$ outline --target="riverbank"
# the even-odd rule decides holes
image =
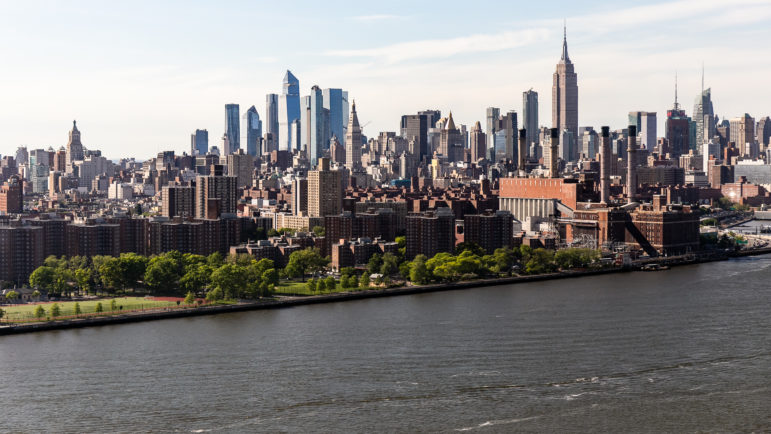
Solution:
[[[583,277],[625,272],[638,270],[642,262],[629,266],[589,270],[569,271],[539,275],[484,279],[459,282],[369,290],[297,297],[289,296],[231,305],[204,306],[195,308],[123,314],[100,317],[81,318],[26,324],[0,326],[0,336],[27,333],[149,321],[258,310],[285,308],[307,305],[416,294],[494,286]],[[736,257],[771,254],[771,247],[735,252],[730,254],[694,255],[679,257],[671,257],[653,258],[644,262],[645,264],[656,263],[671,266],[679,266],[724,260]]]

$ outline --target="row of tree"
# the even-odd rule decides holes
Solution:
[[[254,298],[270,294],[278,283],[279,275],[272,260],[264,259],[258,261],[248,255],[224,257],[218,253],[207,256],[188,254],[172,251],[150,257],[129,253],[122,254],[118,257],[105,256],[61,258],[50,257],[31,274],[29,282],[32,287],[43,289],[53,295],[64,296],[74,293],[106,293],[112,295],[129,291],[148,293],[154,295],[184,296],[188,293],[197,294],[206,293],[208,298],[215,300],[221,299]]]

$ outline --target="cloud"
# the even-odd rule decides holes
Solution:
[[[404,16],[389,14],[373,14],[372,15],[368,15],[354,16],[349,18],[353,20],[365,22],[379,21],[399,19],[407,18]]]
[[[397,63],[417,59],[430,59],[445,58],[465,54],[502,51],[532,44],[548,38],[550,32],[542,27],[519,31],[509,31],[493,34],[479,34],[447,39],[438,39],[406,42],[375,48],[329,51],[324,54],[329,56],[346,57],[367,57],[374,58],[387,63]]]

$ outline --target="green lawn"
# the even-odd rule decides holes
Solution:
[[[82,314],[93,314],[98,303],[102,303],[104,314],[111,314],[111,300],[115,300],[118,307],[123,306],[122,311],[126,311],[155,308],[176,306],[176,302],[168,301],[153,300],[141,297],[117,297],[119,298],[109,299],[79,301]],[[50,315],[53,302],[48,303],[20,305],[14,306],[0,306],[5,313],[1,321],[5,322],[26,321],[35,320],[34,312],[38,305],[42,306],[45,310],[46,316],[41,319],[44,320]],[[58,302],[61,310],[61,317],[75,316],[74,307],[76,302],[70,301]],[[114,313],[120,313],[121,309],[117,308]]]

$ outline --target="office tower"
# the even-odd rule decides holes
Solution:
[[[420,214],[411,214],[406,217],[406,250],[405,255],[407,259],[413,259],[417,254],[422,254],[430,258],[438,253],[445,252],[451,253],[454,251],[455,239],[455,217],[451,210],[445,207],[441,207],[434,211],[430,211]]]
[[[444,127],[441,131],[440,142],[438,152],[447,158],[449,162],[459,161],[463,159],[464,146],[461,134],[455,124],[452,116],[452,112],[450,112],[446,123]]]
[[[578,133],[578,95],[577,76],[574,71],[574,67],[568,55],[568,49],[566,39],[566,29],[563,40],[563,46],[562,55],[560,60],[553,75],[552,100],[552,126],[560,131],[567,130],[576,138]]]
[[[527,129],[519,129],[518,147],[517,154],[518,155],[517,162],[517,169],[524,172],[526,169],[526,159],[528,151]]]
[[[76,121],[73,121],[73,127],[69,134],[69,138],[68,142],[66,146],[66,166],[71,167],[75,161],[84,160],[84,153],[79,130],[78,130],[76,125]]]
[[[496,133],[501,132],[505,134],[505,151],[504,158],[507,160],[517,161],[517,154],[516,156],[517,149],[518,125],[517,112],[512,110],[499,118]],[[499,150],[497,148],[496,150],[497,155]],[[500,160],[500,156],[496,158]]]
[[[757,124],[757,140],[763,148],[763,152],[771,143],[771,119],[767,116],[760,119]]]
[[[711,140],[708,142],[703,144],[702,153],[702,169],[707,175],[709,172],[709,163],[711,159],[720,160],[721,158],[720,152],[721,148],[720,142],[716,140]]]
[[[607,204],[609,200],[611,167],[612,155],[610,147],[610,140],[609,127],[604,125],[601,129],[600,156],[600,203]]]
[[[560,130],[556,128],[552,128],[550,131],[550,142],[548,159],[544,158],[547,164],[547,168],[548,172],[550,178],[557,178],[559,174],[558,160],[559,148],[559,144]]]
[[[191,155],[195,156],[198,155],[206,155],[208,152],[208,131],[205,129],[201,130],[197,128],[191,136]]]
[[[656,112],[634,111],[629,113],[628,119],[630,125],[635,125],[640,137],[638,145],[641,149],[645,149],[652,152],[656,145],[657,134],[656,123]]]
[[[755,134],[754,130],[755,124],[754,120],[750,115],[745,113],[741,118],[735,118],[730,120],[730,140],[735,143],[739,151],[739,155],[743,157],[757,157],[757,155],[751,155],[753,146],[755,139]]]
[[[254,105],[247,110],[244,116],[246,131],[246,153],[252,156],[256,156],[260,154],[262,135],[262,122]]]
[[[490,149],[493,149],[495,145],[494,142],[494,137],[497,130],[498,124],[498,120],[500,116],[500,109],[495,107],[488,107],[486,110],[486,133],[488,142],[486,146]]]
[[[538,128],[539,124],[538,113],[538,93],[530,89],[530,90],[523,92],[523,106],[522,110],[523,116],[523,122],[522,126],[526,131],[526,140],[527,146],[538,140]]]
[[[49,161],[50,159],[48,151],[41,149],[31,150],[29,154],[29,178],[32,185],[32,193],[45,193],[48,187],[49,165]]]
[[[327,88],[322,90],[323,108],[329,111],[329,135],[328,139],[334,136],[341,140],[345,139],[345,130],[347,126],[348,116],[348,92],[341,89],[331,88]]]
[[[349,124],[347,129],[345,145],[346,149],[346,166],[349,170],[353,171],[361,166],[361,159],[362,135],[356,111],[355,102],[353,100],[351,114],[349,120]]]
[[[471,131],[470,136],[470,148],[471,160],[474,164],[481,159],[487,159],[486,151],[487,147],[486,134],[482,131],[480,122],[477,121]]]
[[[279,133],[278,102],[279,96],[276,94],[267,94],[266,97],[265,125],[266,133],[272,134],[272,136],[276,141]]]
[[[307,189],[308,193],[308,215],[311,217],[324,217],[328,215],[336,215],[340,214],[342,207],[342,188],[340,172],[336,170],[330,170],[330,163],[328,158],[319,158],[317,169],[308,172]],[[349,125],[348,137],[350,137],[352,131],[351,127],[355,124],[355,129],[358,130],[358,121],[355,114],[355,102],[352,106],[351,121]]]
[[[53,170],[63,173],[66,171],[66,151],[63,146],[61,149],[54,154]]]
[[[676,158],[689,152],[690,148],[689,140],[690,132],[690,118],[688,118],[684,110],[681,110],[678,102],[677,91],[677,81],[675,87],[675,101],[672,109],[667,111],[667,119],[665,123],[665,137],[669,144],[669,153]]]
[[[20,177],[13,175],[0,188],[0,215],[23,213],[23,186]]]
[[[428,129],[430,128],[428,116],[424,115],[416,114],[414,115],[403,115],[401,119],[401,136],[408,141],[414,141],[417,149],[415,156],[420,162],[428,155],[430,155],[428,148]]]
[[[464,241],[474,243],[478,245],[488,254],[493,254],[496,249],[510,247],[513,237],[513,219],[512,214],[508,211],[500,210],[495,212],[489,211],[483,214],[472,215],[468,214],[464,216]]]
[[[19,146],[16,151],[15,156],[16,164],[19,165],[26,165],[28,162],[29,154],[26,146]]]
[[[279,129],[278,136],[279,150],[285,150],[292,151],[293,145],[298,146],[301,142],[297,136],[297,127],[294,123],[299,122],[301,117],[300,106],[299,80],[287,69],[283,82],[282,94],[278,97],[278,117]]]
[[[163,186],[161,193],[162,210],[161,215],[169,218],[178,217],[189,218],[195,216],[195,188],[188,186],[183,186],[176,185],[172,186]]]
[[[224,136],[227,140],[227,147],[223,148],[222,152],[226,155],[234,152],[238,149],[240,149],[240,123],[239,104],[225,104],[225,134]]]
[[[433,128],[436,127],[436,123],[440,121],[442,117],[440,110],[426,110],[422,111],[418,111],[418,115],[422,115],[426,116],[429,128]]]
[[[302,178],[297,178],[292,181],[292,212],[294,216],[308,215],[308,179]]]
[[[637,177],[636,168],[637,162],[636,158],[637,144],[636,140],[637,136],[637,127],[634,125],[629,125],[628,130],[627,164],[627,189],[628,203],[631,203],[635,201],[637,194]]]
[[[329,147],[330,132],[330,111],[324,107],[324,102],[323,91],[317,86],[313,86],[305,104],[306,108],[306,122],[302,124],[302,129],[308,132],[305,139],[307,146],[308,158],[312,167],[317,165],[318,160]]]
[[[236,213],[238,200],[237,176],[223,176],[223,166],[214,165],[212,174],[208,176],[200,176],[196,178],[195,208],[196,218],[201,219],[216,219],[225,213]]]
[[[704,89],[704,75],[702,70],[702,90],[695,100],[693,114],[693,120],[695,127],[694,141],[692,145],[696,150],[701,149],[701,146],[713,136],[715,132],[713,105],[711,99],[711,89]]]
[[[239,149],[234,153],[226,156],[227,171],[228,175],[237,177],[237,187],[251,187],[254,168],[254,158],[252,155],[244,153],[243,149]]]

